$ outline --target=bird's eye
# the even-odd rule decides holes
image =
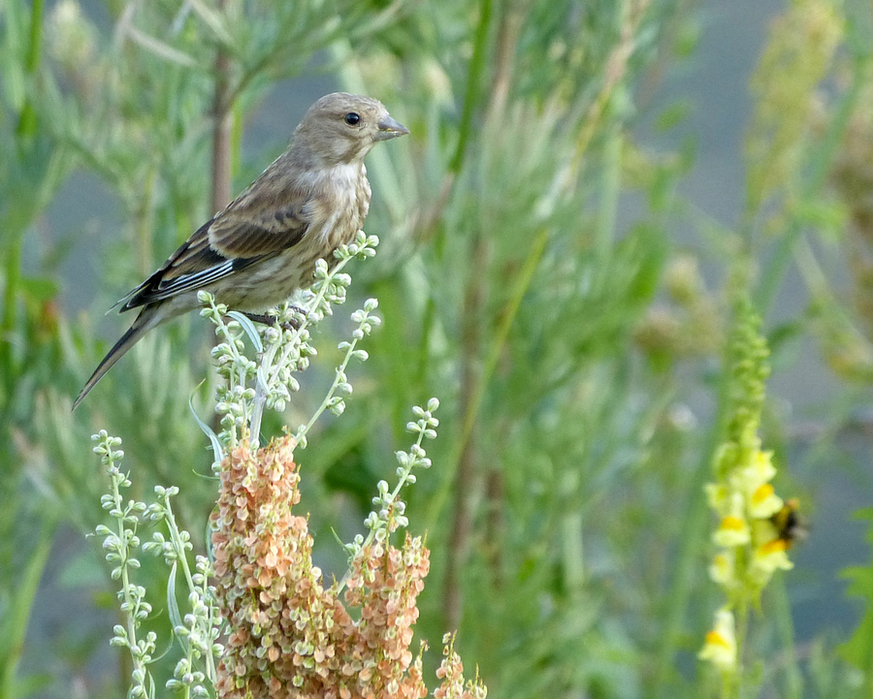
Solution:
[[[348,125],[357,125],[360,121],[360,115],[354,112],[350,112],[345,115],[344,120]]]

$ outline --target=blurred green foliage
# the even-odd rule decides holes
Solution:
[[[301,458],[309,489],[304,495],[327,572],[344,561],[329,529],[349,540],[367,510],[374,483],[390,469],[409,407],[434,394],[442,401],[440,438],[430,453],[435,464],[410,493],[411,529],[427,532],[433,565],[422,600],[422,635],[433,638],[458,627],[457,651],[479,670],[494,697],[701,697],[718,688],[694,659],[718,596],[705,571],[711,529],[701,488],[709,475],[731,377],[723,368],[725,325],[733,295],[728,270],[740,270],[767,325],[776,378],[808,343],[839,386],[833,397],[820,398],[812,430],[777,402],[765,408],[763,443],[774,450],[784,489],[799,488],[814,511],[815,488],[788,474],[796,461],[809,470],[841,461],[863,474],[870,461],[870,384],[873,379],[873,173],[873,19],[869,3],[793,0],[772,28],[752,84],[754,104],[748,120],[745,210],[731,228],[696,209],[678,192],[694,163],[692,147],[657,153],[642,142],[635,127],[646,121],[669,133],[688,113],[684,101],[651,107],[666,76],[694,58],[699,31],[694,4],[681,0],[310,1],[271,0],[45,1],[1,0],[0,11],[0,697],[117,696],[126,684],[124,662],[92,637],[92,618],[101,615],[109,638],[108,568],[98,569],[95,540],[80,538],[103,519],[98,497],[106,488],[87,436],[101,427],[123,437],[138,500],[156,483],[180,486],[178,518],[204,544],[206,519],[216,497],[207,442],[189,413],[189,399],[202,416],[210,410],[207,333],[197,317],[160,329],[135,348],[73,415],[71,400],[113,338],[96,321],[112,301],[154,269],[209,213],[216,115],[230,119],[233,190],[238,192],[271,157],[240,148],[249,119],[280,81],[318,75],[342,89],[378,96],[413,134],[368,159],[375,198],[366,229],[383,239],[378,258],[354,274],[353,293],[379,297],[384,325],[366,344],[372,360],[350,377],[356,388],[344,417],[317,425]],[[748,638],[761,696],[862,697],[873,687],[871,608],[840,656],[845,629],[827,629],[794,654],[789,603],[776,591]],[[112,196],[101,216],[112,233],[65,241],[45,212],[74,173],[95,175]],[[320,401],[346,327],[340,319],[317,340],[320,356],[284,422],[295,427]],[[84,313],[71,316],[64,295],[79,279],[60,276],[66,254],[84,247],[100,289]],[[45,630],[30,621],[35,603],[69,598],[64,629]],[[779,308],[780,295],[796,275],[802,287],[799,311]],[[869,605],[871,565],[852,570],[852,589]],[[46,565],[72,540],[80,542],[40,589]],[[158,585],[164,570],[157,563],[141,572]],[[263,433],[278,434],[282,424],[271,417]],[[834,269],[849,270],[838,285],[831,280]]]

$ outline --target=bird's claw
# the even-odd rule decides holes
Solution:
[[[249,319],[254,322],[273,327],[278,326],[285,330],[289,331],[294,330],[299,330],[300,326],[300,322],[293,318],[289,320],[279,323],[276,316],[246,312],[241,313]],[[293,310],[305,316],[305,312],[297,306],[292,306]]]

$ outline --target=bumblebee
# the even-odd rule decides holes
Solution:
[[[786,548],[790,548],[795,543],[801,541],[806,538],[808,532],[808,528],[804,519],[799,513],[799,499],[793,498],[785,501],[783,507],[769,518],[771,523],[777,531],[777,538],[786,543]]]

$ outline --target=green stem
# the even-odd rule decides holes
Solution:
[[[358,338],[353,338],[351,343],[340,366],[337,368],[333,382],[330,388],[318,409],[314,413],[307,424],[296,434],[295,439],[299,442],[308,432],[327,407],[341,381],[341,377],[345,375],[345,370],[358,342]]]
[[[28,50],[26,58],[26,70],[33,85],[35,86],[35,78],[40,66],[41,52],[41,37],[43,21],[44,0],[33,0],[32,5],[31,19]],[[21,136],[34,137],[37,127],[37,118],[31,95],[27,95],[19,117],[16,132]]]
[[[738,598],[735,611],[736,629],[737,669],[733,683],[733,690],[732,699],[739,699],[743,697],[747,672],[746,668],[747,642],[749,622],[749,597],[742,593]],[[747,574],[744,572],[741,577],[745,578]]]
[[[15,377],[17,373],[14,369],[13,343],[12,338],[15,328],[18,293],[21,276],[21,261],[23,245],[23,235],[18,232],[13,234],[6,258],[6,268],[3,304],[3,313],[0,319],[0,365],[5,385],[5,400],[11,400],[11,393]]]
[[[803,677],[797,661],[794,637],[794,630],[784,575],[777,575],[770,585],[772,609],[781,643],[785,656],[786,699],[801,699],[803,695]]]
[[[220,44],[217,49],[214,67],[213,119],[211,183],[211,211],[216,212],[224,208],[231,199],[233,104],[230,100],[230,76],[232,68],[230,55],[226,47]],[[223,15],[227,0],[218,0],[217,12]]]
[[[34,546],[29,553],[29,557],[22,576],[17,581],[9,607],[9,612],[2,626],[4,637],[3,645],[7,651],[4,655],[4,662],[0,669],[0,697],[13,697],[17,695],[16,686],[16,669],[23,650],[29,620],[40,579],[50,552],[56,526],[55,517],[50,515],[43,522]]]
[[[178,526],[173,513],[169,496],[165,494],[163,504],[166,511],[166,518],[168,530],[179,561],[183,570],[190,593],[197,590],[188,562],[185,544],[182,540]],[[204,652],[207,669],[207,675],[213,682],[216,677],[214,659],[210,646]],[[193,662],[193,645],[189,641],[187,650],[189,664]],[[211,647],[211,640],[208,640],[209,629],[204,629],[204,635],[207,636],[207,641]],[[190,692],[190,687],[185,687],[186,697]],[[203,594],[203,590],[198,590],[198,594]]]
[[[127,639],[134,670],[142,670],[142,676],[145,676],[145,668],[140,655],[136,632],[138,624],[136,617],[140,606],[139,601],[135,603],[130,593],[131,585],[129,574],[130,546],[125,535],[125,516],[126,511],[119,487],[119,479],[123,477],[118,473],[112,480],[113,496],[116,509],[120,514],[117,520],[117,536],[121,545],[119,551],[121,558],[119,564],[121,572],[121,581],[126,610]],[[106,440],[107,453],[111,455],[111,444]]]
[[[28,72],[32,74],[38,70],[40,64],[41,54],[41,36],[43,21],[44,0],[34,0],[32,4],[32,11],[30,33],[30,40],[26,62]]]
[[[182,540],[180,534],[171,506],[169,496],[165,496],[163,504],[167,513],[166,515],[169,533],[185,576],[189,590],[195,590],[195,585],[185,553],[185,544]]]
[[[416,375],[423,386],[428,385],[429,370],[431,365],[431,337],[436,317],[436,313],[437,305],[433,295],[429,295],[426,302],[422,322],[421,338],[419,344],[419,348]]]
[[[472,435],[481,396],[476,394],[480,384],[479,359],[483,351],[482,331],[487,285],[481,273],[488,265],[489,246],[480,231],[475,230],[471,243],[471,263],[461,305],[460,342],[461,353],[459,409],[470,429],[466,431],[457,459],[453,459],[453,478],[452,487],[454,503],[451,512],[442,598],[443,606],[442,628],[459,628],[462,609],[462,593],[461,572],[465,567],[466,555],[473,524],[473,503],[480,498],[481,479],[478,472],[474,441]]]
[[[492,0],[480,0],[479,20],[474,39],[473,54],[470,62],[461,119],[458,130],[459,134],[456,150],[449,164],[449,172],[456,174],[460,172],[466,152],[467,146],[472,130],[473,118],[477,104],[477,96],[481,79],[485,64],[487,39],[492,10]]]

